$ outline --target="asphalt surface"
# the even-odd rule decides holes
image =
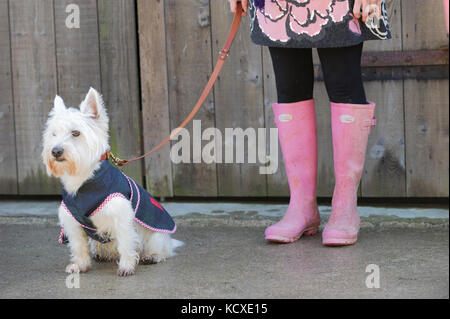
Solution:
[[[186,245],[178,250],[178,255],[162,263],[153,265],[138,265],[135,276],[121,277],[116,276],[117,264],[93,262],[92,270],[79,276],[79,288],[66,287],[67,275],[64,270],[69,261],[69,249],[57,242],[59,228],[55,217],[32,216],[0,217],[0,298],[258,298],[449,298],[449,242],[448,219],[377,217],[364,217],[358,243],[354,246],[331,248],[322,246],[320,234],[302,239],[292,244],[283,245],[267,243],[264,239],[264,228],[275,220],[246,211],[225,216],[188,215],[176,218],[179,228],[174,238],[184,241]],[[367,278],[376,274],[369,264],[379,268],[379,288],[367,288]]]

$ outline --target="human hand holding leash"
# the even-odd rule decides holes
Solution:
[[[245,16],[247,15],[248,7],[248,0],[228,0],[228,1],[230,5],[230,10],[232,13],[236,13],[237,3],[240,2],[241,2],[242,7],[243,11],[244,11],[242,15]]]
[[[375,14],[378,19],[382,18],[381,17],[381,0],[355,0],[353,11],[354,16],[358,19],[362,17],[362,21],[366,23],[367,18]]]

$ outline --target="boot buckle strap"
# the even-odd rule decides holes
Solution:
[[[366,127],[376,126],[374,125],[376,125],[376,118],[372,118],[372,119],[365,120],[364,123]]]

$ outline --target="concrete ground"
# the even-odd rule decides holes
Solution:
[[[69,260],[68,248],[57,243],[59,231],[54,209],[50,214],[48,209],[56,207],[57,202],[45,202],[21,203],[0,201],[0,298],[285,298],[449,298],[449,242],[448,209],[384,208],[362,208],[362,227],[358,243],[354,246],[331,248],[322,246],[320,234],[302,239],[290,245],[271,244],[264,241],[264,228],[280,217],[286,205],[238,204],[216,204],[209,206],[194,203],[170,204],[173,212],[184,211],[189,213],[174,213],[178,226],[178,231],[174,237],[187,243],[179,251],[178,255],[161,264],[151,265],[139,265],[134,276],[122,278],[115,275],[117,264],[93,262],[92,270],[80,276],[80,288],[67,289],[65,267]],[[369,264],[378,265],[380,273],[380,288],[367,289],[366,280],[370,273],[365,271]],[[324,227],[329,207],[323,206],[321,209]],[[437,217],[424,219],[423,215]]]

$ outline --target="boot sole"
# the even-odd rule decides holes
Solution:
[[[265,237],[266,240],[271,242],[278,243],[291,243],[296,241],[302,237],[303,235],[307,236],[311,236],[317,234],[318,232],[318,226],[313,226],[315,227],[309,227],[304,229],[302,233],[301,233],[297,236],[292,238],[283,236],[281,235],[270,235]]]
[[[352,245],[356,243],[357,242],[357,238],[346,239],[338,238],[329,238],[325,240],[323,240],[323,245],[328,246],[343,246]]]

